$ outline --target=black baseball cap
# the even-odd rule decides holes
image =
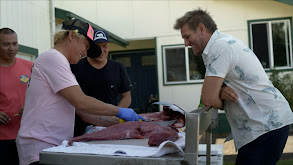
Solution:
[[[93,39],[94,33],[94,31],[90,24],[82,21],[78,19],[71,19],[73,20],[68,20],[63,22],[63,24],[62,28],[66,30],[78,30],[78,33],[82,34],[88,38],[90,44],[90,48],[87,51],[87,56],[92,58],[96,58],[100,56],[102,52],[102,51],[98,45],[94,43]]]
[[[108,33],[106,31],[100,30],[94,30],[94,39],[93,39],[95,43],[105,42],[109,42]]]

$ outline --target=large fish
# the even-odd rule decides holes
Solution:
[[[152,122],[130,121],[128,122],[120,123],[106,128],[102,130],[88,134],[76,137],[72,139],[68,142],[68,145],[70,145],[74,142],[85,141],[106,140],[110,140],[131,139],[143,139],[147,136],[149,138],[148,145],[153,146],[157,146],[161,144],[163,142],[167,140],[176,141],[178,138],[178,132],[169,127],[164,127]]]
[[[183,113],[181,112],[175,111],[171,109],[171,108],[167,106],[163,106],[163,111],[150,113],[146,113],[138,114],[143,117],[144,117],[146,121],[156,121],[160,122],[161,121],[165,121],[176,120],[176,122],[169,127],[181,128],[185,126],[185,113],[182,109]]]

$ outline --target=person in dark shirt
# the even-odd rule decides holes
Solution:
[[[106,103],[117,105],[120,107],[127,108],[131,103],[131,95],[130,91],[132,86],[125,68],[122,64],[118,62],[108,58],[109,48],[109,40],[108,35],[106,31],[99,30],[95,30],[94,37],[94,42],[101,47],[102,53],[99,57],[95,58],[86,57],[82,59],[76,64],[71,64],[71,69],[84,93]],[[117,117],[92,115],[76,110],[75,127],[74,132],[74,136],[79,136],[85,133],[85,128],[89,125],[93,125],[108,126],[113,125],[118,123],[119,121]],[[121,99],[118,104],[117,98],[120,93]]]

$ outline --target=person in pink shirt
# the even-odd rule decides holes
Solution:
[[[21,114],[25,100],[25,94],[27,87],[27,83],[29,79],[31,74],[31,70],[33,63],[29,61],[16,57],[18,50],[18,40],[17,35],[12,29],[8,28],[2,28],[0,31],[0,158],[1,164],[18,165],[18,155],[15,140],[20,126]]]
[[[20,165],[39,164],[39,153],[44,149],[55,146],[60,145],[63,140],[69,140],[73,137],[75,108],[91,114],[113,116],[129,121],[137,121],[144,118],[135,113],[134,109],[128,108],[123,108],[102,102],[92,97],[85,95],[82,91],[77,81],[70,68],[70,64],[76,63],[82,58],[86,56],[93,57],[98,57],[101,53],[101,49],[93,41],[94,32],[90,24],[77,19],[64,21],[62,26],[63,30],[56,32],[54,39],[54,48],[47,51],[39,55],[33,66],[31,77],[27,90],[25,104],[19,132],[16,141],[19,157]]]

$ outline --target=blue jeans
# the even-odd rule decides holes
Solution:
[[[275,165],[280,158],[283,152],[289,133],[289,125],[288,125],[279,129],[271,131],[259,137],[253,141],[245,145],[238,150],[238,153],[235,165]]]

